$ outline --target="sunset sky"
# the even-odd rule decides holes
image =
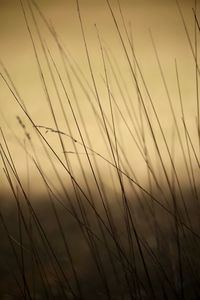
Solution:
[[[181,126],[181,115],[175,69],[175,58],[178,65],[182,95],[190,133],[196,143],[195,121],[196,115],[195,64],[177,5],[175,0],[122,0],[121,6],[128,32],[132,34],[135,54],[158,113],[170,146],[173,132],[173,124],[166,93],[159,71],[149,32],[151,30],[156,46],[179,124]],[[0,58],[10,75],[28,110],[36,125],[55,128],[46,100],[31,42],[24,18],[20,1],[16,0],[0,0]],[[105,77],[101,53],[96,30],[94,24],[97,26],[104,49],[115,59],[126,86],[121,85],[124,92],[128,91],[134,101],[136,94],[129,66],[109,9],[105,0],[79,0],[80,9],[91,62],[97,86],[104,110],[109,115],[107,90],[101,76]],[[44,16],[54,28],[62,45],[70,54],[71,64],[75,61],[93,88],[83,41],[75,0],[35,0]],[[15,133],[22,142],[24,138],[22,130],[17,121],[16,116],[20,117],[26,125],[28,131],[32,134],[33,130],[32,126],[17,104],[2,79],[0,85],[0,123],[20,171],[26,176],[24,151],[18,145],[13,133]],[[86,101],[86,97],[70,71],[69,70],[76,93],[79,105],[85,120],[89,136],[95,149],[106,156],[106,150],[95,124],[95,117],[90,106]],[[63,77],[67,80],[56,43],[34,6],[32,8],[44,43],[48,48]],[[27,2],[22,0],[23,4],[49,91],[53,99],[56,98],[45,59]],[[123,136],[123,141],[126,153],[137,172],[143,173],[141,159],[132,141],[130,143],[130,135],[116,112],[116,120]],[[181,0],[180,5],[191,40],[194,49],[194,18],[192,10],[195,1]],[[122,102],[107,60],[106,61],[112,91],[127,121],[131,122]],[[120,16],[117,1],[113,0],[110,3],[115,15],[127,49],[132,62],[131,52]],[[72,115],[69,113],[68,118],[74,137],[80,140]],[[59,108],[56,112],[60,130],[67,131]],[[62,155],[60,147],[57,140],[49,135],[50,139],[56,150]],[[38,141],[34,140],[38,153],[42,155],[41,146]],[[147,98],[144,87],[140,87],[146,100]],[[72,91],[68,91],[74,104]],[[149,150],[153,142],[149,140]],[[181,158],[176,163],[181,166]],[[53,106],[56,109],[57,99]],[[156,131],[157,126],[152,119]],[[72,163],[77,164],[72,157]],[[5,73],[2,67],[0,72]],[[148,113],[152,114],[151,108]],[[68,88],[69,83],[65,83]]]

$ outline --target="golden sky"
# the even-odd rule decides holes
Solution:
[[[178,65],[183,101],[190,131],[196,144],[195,120],[196,115],[195,64],[180,15],[175,0],[122,0],[121,7],[128,32],[132,32],[135,53],[147,85],[171,148],[174,123],[173,122],[165,89],[159,71],[149,32],[152,32],[176,114],[179,125],[182,129],[180,108],[175,69],[175,58]],[[45,98],[44,88],[42,84],[29,34],[25,22],[20,1],[14,0],[0,0],[0,57],[22,97],[35,124],[56,128]],[[105,76],[102,58],[96,30],[94,24],[97,26],[105,53],[117,62],[114,66],[117,73],[117,64],[119,70],[118,77],[124,94],[129,95],[138,115],[137,95],[127,60],[106,1],[102,0],[79,0],[80,9],[90,57],[97,87],[104,111],[111,120],[107,90],[105,84]],[[75,61],[89,82],[90,86],[94,90],[86,56],[75,0],[35,0],[37,4],[49,23],[52,24],[64,49],[70,53],[71,65]],[[27,172],[24,150],[19,147],[13,134],[14,132],[23,143],[24,138],[22,130],[15,117],[19,115],[33,136],[34,142],[40,157],[45,161],[45,156],[39,142],[35,139],[32,126],[16,103],[1,79],[0,92],[0,125],[3,129],[19,169],[25,176]],[[83,91],[74,76],[68,64],[70,77],[75,90],[79,107],[82,113],[93,148],[107,157],[108,154],[96,124],[96,119]],[[28,6],[27,1],[22,1],[33,37],[39,59],[52,100],[58,121],[60,130],[67,131],[61,111],[58,107],[58,100],[53,86],[48,68]],[[143,177],[145,165],[142,161],[137,149],[119,113],[115,111],[120,140],[124,147],[125,153],[138,174]],[[64,80],[75,108],[75,100],[65,73],[56,43],[37,11],[32,7],[43,41],[48,48]],[[186,1],[180,0],[180,4],[191,40],[194,48],[194,19],[192,10],[195,1]],[[107,58],[106,63],[112,92],[128,124],[132,127],[132,121],[124,105]],[[133,59],[120,16],[117,1],[113,0],[110,3],[115,14],[129,57]],[[146,93],[139,79],[149,113],[162,149],[162,142]],[[74,137],[80,140],[73,117],[65,101],[68,119]],[[56,138],[48,134],[49,140],[62,157],[62,150]],[[152,158],[154,161],[154,151],[147,127],[146,133]],[[182,158],[176,154],[179,168],[182,164]],[[87,86],[88,91],[98,110],[94,97]],[[59,82],[60,95],[64,100],[64,94]],[[73,165],[77,166],[76,158],[70,158]],[[76,107],[75,112],[79,121],[78,111]],[[45,168],[50,172],[51,166]],[[128,107],[131,112],[131,104],[129,103]],[[81,158],[87,166],[85,158]],[[72,146],[69,142],[69,152]],[[84,150],[80,146],[80,152]],[[165,158],[165,150],[162,151]]]

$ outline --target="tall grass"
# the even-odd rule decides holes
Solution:
[[[121,56],[116,58],[114,49],[104,41],[101,24],[95,24],[95,56],[99,63],[94,62],[85,24],[81,1],[76,0],[75,4],[85,62],[84,68],[75,53],[71,53],[65,46],[59,34],[35,0],[20,1],[22,15],[43,91],[40,101],[46,103],[40,119],[31,113],[28,100],[22,96],[6,65],[1,61],[1,86],[9,91],[13,101],[10,105],[17,108],[16,125],[21,131],[20,135],[10,126],[5,111],[1,110],[7,129],[1,129],[1,142],[0,146],[1,168],[5,184],[0,208],[1,230],[1,267],[0,295],[1,299],[73,299],[200,299],[199,259],[198,254],[200,249],[199,212],[199,147],[200,143],[198,42],[199,34],[198,9],[196,1],[191,10],[193,21],[194,37],[190,32],[180,3],[176,0],[177,18],[181,20],[192,59],[194,73],[191,79],[194,88],[188,101],[195,110],[192,115],[195,125],[191,126],[192,122],[184,103],[185,99],[179,58],[175,57],[172,66],[177,100],[172,97],[161,57],[154,34],[150,31],[150,45],[155,57],[155,68],[160,75],[160,88],[163,94],[158,106],[152,92],[154,81],[150,82],[145,78],[141,62],[143,58],[137,54],[132,26],[127,20],[123,10],[123,3],[106,0],[106,10],[110,15]],[[20,154],[15,152],[8,136],[15,140],[15,147],[20,147]],[[166,109],[167,125],[163,123],[162,106]],[[19,169],[19,156],[23,165],[23,176]],[[171,128],[170,135],[167,127],[170,123]],[[48,113],[52,119],[47,121]],[[127,73],[122,69],[125,64]],[[45,40],[44,32],[49,38]]]

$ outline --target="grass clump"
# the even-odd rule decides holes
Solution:
[[[0,149],[2,177],[5,183],[0,209],[1,229],[0,296],[4,299],[87,299],[199,299],[199,224],[199,147],[200,143],[199,124],[199,90],[198,41],[199,29],[197,4],[190,8],[195,38],[191,34],[180,4],[176,1],[177,16],[181,22],[188,46],[192,71],[191,75],[192,86],[191,95],[187,96],[194,110],[191,116],[189,104],[186,108],[181,69],[178,56],[173,58],[173,78],[168,85],[167,65],[162,62],[163,52],[159,51],[155,36],[150,30],[150,38],[155,68],[151,70],[150,79],[143,69],[143,57],[137,53],[132,27],[119,1],[114,4],[106,0],[104,8],[112,26],[112,34],[117,41],[117,59],[113,48],[106,41],[98,23],[94,25],[95,39],[92,50],[87,33],[82,5],[78,0],[74,3],[81,42],[81,55],[76,48],[78,56],[84,57],[84,63],[64,46],[59,34],[35,0],[20,1],[23,20],[31,46],[34,63],[37,67],[43,94],[40,99],[43,110],[35,116],[27,100],[22,95],[6,66],[1,62],[1,81],[4,89],[9,91],[16,114],[17,129],[13,130],[3,110],[2,117],[8,129],[2,128]],[[153,74],[158,77],[156,91],[162,95],[156,102]],[[15,138],[14,149],[9,137]]]

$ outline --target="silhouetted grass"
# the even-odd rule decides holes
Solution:
[[[73,56],[63,45],[58,34],[34,0],[24,2],[20,0],[23,16],[46,99],[46,103],[52,118],[52,124],[42,124],[38,124],[28,111],[27,100],[22,98],[6,67],[1,63],[1,80],[11,93],[13,100],[21,110],[21,114],[17,118],[17,124],[22,130],[23,138],[19,138],[13,130],[12,135],[21,147],[22,155],[26,158],[25,179],[18,170],[16,159],[7,137],[1,128],[1,142],[0,147],[1,165],[7,184],[7,193],[1,193],[0,214],[1,225],[0,292],[1,299],[74,299],[200,299],[199,274],[200,262],[198,255],[200,249],[199,212],[199,92],[198,41],[199,27],[196,1],[193,9],[195,33],[194,46],[178,0],[177,6],[194,60],[194,81],[196,85],[196,132],[191,134],[184,106],[179,68],[176,58],[173,65],[178,95],[179,112],[176,111],[168,86],[159,52],[151,32],[150,37],[165,94],[169,106],[173,129],[171,140],[167,135],[134,49],[133,30],[126,25],[126,19],[119,1],[117,1],[118,19],[115,11],[109,0],[105,0],[131,76],[131,81],[127,82],[113,53],[105,44],[99,28],[95,24],[99,53],[98,59],[103,69],[101,74],[102,90],[99,85],[91,56],[80,3],[76,0],[77,13],[88,67],[87,75]],[[97,149],[87,121],[89,115],[83,110],[82,96],[93,114],[97,139],[101,140],[103,145],[102,149]],[[42,20],[57,50],[61,65],[45,39],[39,25]],[[134,145],[133,156],[139,161],[147,179],[143,181],[127,151],[126,146]],[[182,165],[180,170],[176,161],[178,150]],[[32,192],[37,189],[39,184],[42,192],[37,195]],[[130,141],[123,140],[125,131]],[[31,175],[31,170],[37,174],[37,178]],[[106,182],[108,177],[111,183],[111,188]],[[127,91],[127,85],[131,85],[131,89]],[[119,121],[123,124],[123,131],[120,126]],[[60,119],[64,120],[62,127]],[[47,73],[51,84],[47,79]]]

